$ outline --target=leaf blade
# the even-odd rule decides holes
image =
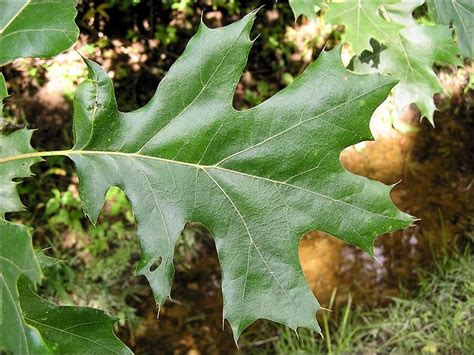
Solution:
[[[24,207],[16,190],[16,183],[12,179],[19,178],[24,178],[32,175],[30,167],[42,159],[37,157],[26,161],[14,161],[3,163],[0,172],[0,219],[4,218],[6,212],[11,212],[22,211]],[[25,129],[21,129],[7,135],[0,133],[0,158],[22,154],[31,153],[35,151],[30,144],[31,136],[33,131]]]
[[[474,56],[474,44],[473,40],[474,36],[474,22],[473,18],[474,14],[474,5],[471,1],[465,0],[428,0],[427,3],[429,11],[432,16],[437,23],[449,26],[452,23],[455,29],[461,52],[464,57],[473,58]]]
[[[17,285],[18,279],[23,275],[32,282],[37,283],[41,280],[41,270],[33,249],[31,238],[25,226],[7,222],[0,218],[0,307],[2,311],[0,325],[0,350],[8,351],[20,354],[45,354],[51,351],[49,347],[44,341],[37,329],[27,324],[24,318],[18,292]]]
[[[170,70],[171,79],[164,78],[154,98],[143,108],[131,113],[120,113],[116,104],[111,81],[97,65],[87,62],[96,85],[88,80],[79,91],[76,112],[80,113],[77,130],[93,112],[94,127],[68,155],[75,163],[79,174],[81,199],[87,214],[95,221],[103,203],[103,197],[110,186],[117,186],[124,190],[131,202],[136,217],[142,254],[136,273],[147,276],[159,307],[169,297],[174,270],[172,260],[174,246],[184,225],[190,221],[205,224],[213,234],[221,264],[224,302],[224,316],[231,324],[236,341],[244,328],[260,317],[286,324],[294,329],[301,326],[319,331],[315,316],[319,306],[305,282],[297,254],[297,244],[301,234],[312,228],[326,231],[371,252],[375,234],[407,226],[412,220],[389,203],[389,187],[353,175],[344,170],[339,160],[339,153],[343,148],[369,137],[368,121],[373,111],[384,99],[395,83],[392,79],[374,75],[361,76],[349,73],[342,65],[339,51],[326,52],[298,79],[286,89],[260,105],[245,111],[236,111],[232,106],[232,93],[243,70],[251,43],[248,38],[254,13],[233,25],[215,30],[201,28],[188,45],[184,54]],[[236,61],[225,55],[239,47]],[[185,91],[180,90],[186,81],[190,68],[194,68]],[[219,45],[202,50],[207,43],[215,43],[219,36]],[[278,244],[271,238],[269,229],[277,236]],[[99,103],[96,110],[89,104],[93,100]],[[365,192],[375,201],[372,205],[366,199]],[[328,129],[338,133],[333,136],[324,133]],[[196,68],[196,62],[211,68]],[[322,214],[319,222],[313,216]],[[159,267],[151,268],[159,260]]]
[[[45,1],[37,0],[1,0],[0,5],[0,65],[3,65],[17,58],[30,57],[46,57],[55,55],[68,48],[75,42],[79,34],[79,28],[74,24],[74,19],[77,13],[75,7],[77,1],[71,0],[62,1],[56,0]]]
[[[84,353],[94,352],[98,353],[131,354],[130,350],[120,341],[115,336],[111,327],[118,320],[108,316],[102,311],[88,307],[60,306],[53,305],[36,294],[34,290],[35,284],[40,282],[42,275],[40,265],[32,244],[31,236],[25,226],[8,222],[0,218],[0,303],[2,311],[2,316],[0,324],[0,349],[17,354]]]
[[[395,103],[400,112],[410,104],[415,103],[420,110],[422,117],[426,117],[433,125],[433,114],[436,109],[433,96],[444,91],[442,86],[433,69],[433,64],[460,65],[459,51],[452,39],[452,30],[442,26],[427,26],[416,23],[412,17],[413,11],[422,4],[422,0],[417,2],[397,4],[387,8],[389,14],[394,22],[404,23],[406,27],[401,30],[392,40],[386,50],[381,52],[379,69],[381,73],[390,74],[399,79],[400,83],[395,89]]]
[[[89,353],[114,354],[129,354],[133,353],[114,335],[112,328],[117,319],[110,317],[100,310],[87,307],[65,306],[56,306],[45,300],[35,293],[31,284],[25,280],[21,280],[19,284],[19,291],[20,297],[23,307],[23,311],[26,321],[34,326],[39,330],[43,337],[55,346],[55,352],[62,353]]]
[[[349,173],[341,165],[339,154],[346,147],[371,137],[368,122],[373,111],[386,97],[396,81],[379,75],[357,75],[346,70],[341,62],[339,50],[326,52],[287,88],[256,107],[245,111],[237,111],[232,106],[232,95],[245,65],[252,42],[249,38],[255,12],[233,24],[219,29],[201,28],[160,84],[154,97],[146,106],[129,114],[118,111],[112,83],[105,72],[95,63],[86,60],[90,75],[76,93],[74,122],[75,145],[73,150],[53,153],[67,155],[75,162],[80,182],[79,190],[85,213],[95,222],[103,204],[105,195],[111,186],[118,186],[128,195],[136,218],[142,256],[135,272],[147,277],[159,307],[169,297],[174,273],[173,260],[174,246],[185,224],[191,221],[205,224],[213,234],[221,266],[224,303],[224,318],[230,322],[236,342],[243,330],[257,319],[264,318],[285,324],[294,329],[305,327],[319,331],[315,316],[320,307],[305,281],[298,258],[298,242],[302,234],[311,229],[324,230],[371,253],[373,241],[378,234],[408,226],[413,218],[399,211],[389,200],[390,187]]]
[[[366,63],[364,71],[372,70],[391,75],[401,81],[394,89],[395,103],[398,111],[402,112],[407,106],[413,103],[420,109],[421,115],[433,123],[433,114],[436,109],[433,96],[444,91],[433,69],[433,64],[452,65],[460,65],[459,52],[451,38],[451,32],[446,26],[428,26],[420,24],[413,19],[413,11],[424,4],[425,0],[404,1],[400,0],[360,0],[356,1],[348,0],[343,0],[336,2],[327,3],[328,10],[325,18],[332,24],[345,24],[345,42],[350,44],[356,55],[361,55],[364,50],[370,51],[372,38],[383,45],[380,55],[380,63],[372,63],[372,68],[368,68]],[[451,0],[445,1],[430,0],[428,4],[439,20],[448,25],[454,15],[448,15]]]

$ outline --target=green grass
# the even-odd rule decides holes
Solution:
[[[350,300],[344,309],[338,312],[324,312],[322,324],[324,340],[317,334],[301,330],[297,338],[294,332],[286,328],[280,328],[274,340],[262,346],[253,348],[251,352],[286,354],[416,354],[420,353],[455,354],[474,354],[474,260],[472,254],[468,248],[464,253],[437,261],[433,272],[424,272],[420,279],[419,288],[416,295],[411,298],[394,298],[391,307],[370,311],[351,310]]]

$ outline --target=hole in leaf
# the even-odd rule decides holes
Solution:
[[[150,272],[156,271],[155,270],[161,265],[162,261],[162,258],[161,256],[155,260],[150,266],[149,268]]]

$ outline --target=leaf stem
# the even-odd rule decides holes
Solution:
[[[28,159],[41,157],[54,156],[65,156],[71,154],[72,150],[59,150],[57,151],[49,151],[35,152],[16,155],[4,157],[5,158],[0,158],[0,164],[18,160]]]

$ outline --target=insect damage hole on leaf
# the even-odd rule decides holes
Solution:
[[[162,258],[161,256],[159,257],[154,261],[153,262],[150,266],[149,268],[150,272],[156,271],[155,270],[161,265],[162,261]]]

